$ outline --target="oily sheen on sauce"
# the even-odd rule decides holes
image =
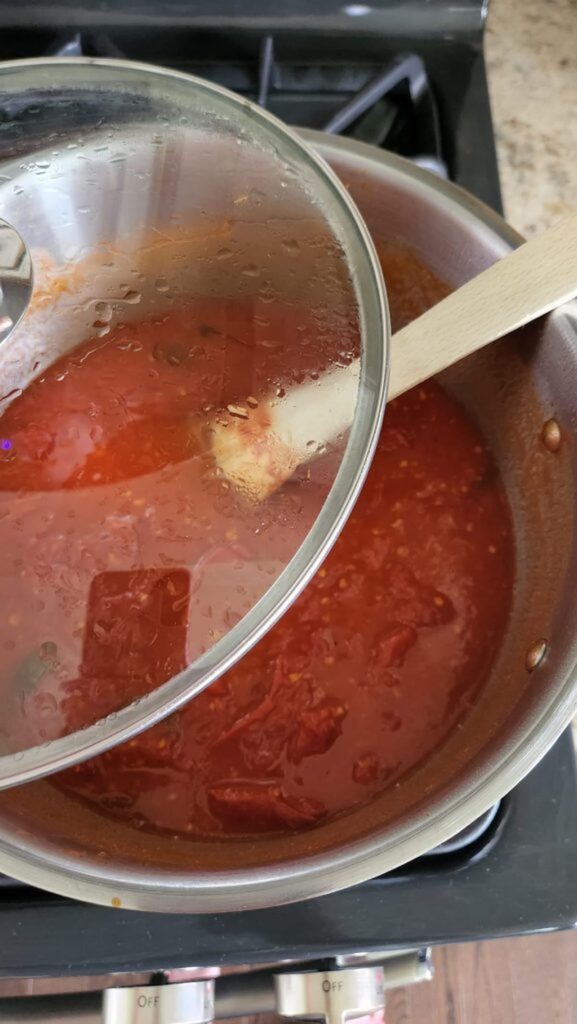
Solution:
[[[509,511],[493,457],[474,424],[437,382],[431,382],[390,403],[375,459],[355,511],[322,568],[284,618],[240,663],[179,713],[123,745],[55,777],[50,783],[105,814],[140,828],[194,836],[222,836],[311,827],[393,786],[442,743],[473,705],[501,642],[510,607],[513,572],[513,537]],[[254,309],[238,300],[203,300],[164,319],[117,329],[65,356],[8,408],[0,422],[0,645],[10,708],[3,727],[7,743],[29,742],[81,727],[158,685],[186,666],[211,639],[210,630],[227,628],[245,607],[222,592],[222,570],[211,607],[210,566],[229,567],[232,590],[260,530],[258,558],[288,557],[316,513],[332,456],[312,464],[318,477],[317,500],[300,509],[299,530],[287,530],[299,480],[265,510],[236,514],[235,499],[215,485],[198,431],[190,429],[213,396],[216,377],[223,401],[243,401],[260,383],[246,360],[255,336]],[[445,289],[410,253],[389,244],[380,247],[395,329],[443,296]],[[306,335],[301,373],[321,368],[329,350],[303,312],[270,304],[263,319],[266,336]],[[67,533],[58,514],[63,493],[75,494],[73,529]],[[272,348],[266,374],[282,376],[282,345]],[[79,608],[79,572],[88,594],[85,609]]]

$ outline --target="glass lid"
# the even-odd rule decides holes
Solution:
[[[367,471],[383,413],[389,327],[383,284],[369,236],[345,189],[321,159],[292,132],[258,107],[217,87],[175,72],[120,61],[54,59],[0,64],[0,217],[19,231],[31,254],[35,282],[30,307],[0,349],[0,788],[57,770],[109,748],[167,715],[219,677],[273,625],[317,569],[350,512]]]

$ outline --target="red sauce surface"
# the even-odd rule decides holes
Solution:
[[[295,479],[263,505],[248,502],[217,475],[204,438],[209,417],[227,418],[226,404],[288,384],[288,366],[296,379],[318,371],[347,345],[354,353],[357,328],[340,320],[337,350],[321,319],[313,320],[298,308],[248,300],[219,301],[207,299],[158,319],[126,325],[86,342],[59,360],[9,405],[0,420],[0,680],[5,714],[0,729],[12,750],[86,726],[161,684],[207,649],[249,610],[290,558],[315,520],[334,475],[335,454],[312,466],[305,486]]]
[[[357,506],[324,566],[280,623],[230,672],[178,714],[127,743],[61,775],[54,783],[109,815],[143,828],[204,836],[300,828],[347,809],[393,784],[439,746],[475,701],[502,638],[510,606],[513,568],[513,541],[509,513],[494,462],[480,434],[455,401],[434,381],[390,403],[375,460]],[[56,721],[75,728],[151,688],[187,664],[195,579],[190,567],[194,537],[176,525],[175,506],[182,520],[183,481],[176,471],[170,515],[164,524],[173,544],[171,564],[154,562],[154,542],[132,505],[140,545],[129,568],[111,566],[109,557],[133,542],[122,533],[83,549],[91,581],[86,625],[79,621],[82,644],[80,667],[66,664],[57,611],[42,646],[35,651],[24,701],[27,728],[50,730]],[[2,419],[2,432],[25,456],[0,465],[0,488],[32,492],[42,477],[42,488],[76,488],[93,472],[121,486],[160,463],[171,471],[189,460],[190,433],[181,420],[191,401],[158,382],[157,404],[147,423],[114,419],[105,398],[107,388],[138,404],[139,389],[146,389],[151,356],[146,324],[132,330],[141,347],[128,361],[118,356],[116,335],[90,355],[87,348],[65,358],[40,387],[33,385]],[[439,297],[440,286],[406,254],[382,250],[396,327]],[[0,644],[19,667],[32,631],[10,625],[9,594],[1,594]],[[178,327],[181,345],[198,344],[198,333],[176,317],[160,327],[160,343],[170,349]],[[43,564],[72,566],[46,525],[42,557],[32,544],[32,558]],[[219,506],[203,519],[219,544],[248,544],[248,537],[225,539],[227,517]],[[100,393],[99,414],[91,419],[84,405]],[[25,422],[39,425],[23,439],[18,443],[18,427]],[[57,377],[75,363],[64,394]],[[281,543],[281,527],[268,530],[270,545]],[[0,518],[0,546],[11,540]],[[182,358],[173,368],[182,389]],[[143,510],[152,503],[145,487]],[[235,328],[242,342],[242,316]],[[61,432],[55,441],[54,416]]]

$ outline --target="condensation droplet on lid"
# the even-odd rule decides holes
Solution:
[[[54,713],[58,707],[57,701],[53,694],[47,692],[43,694],[40,702],[36,702],[42,715],[49,715]]]
[[[232,256],[232,252],[229,248],[223,247],[216,252],[216,258],[220,260],[224,260],[229,258]]]
[[[247,409],[241,406],[229,404],[227,407],[228,412],[232,415],[239,418],[248,419],[249,413]]]
[[[259,276],[260,270],[255,264],[250,264],[243,268],[241,272],[244,276],[255,277]]]
[[[561,431],[558,422],[553,417],[545,422],[542,431],[542,441],[547,450],[553,453],[557,452],[559,450],[561,443]]]
[[[540,638],[529,647],[526,654],[525,662],[525,666],[528,672],[534,671],[542,662],[548,650],[548,642],[544,638]]]
[[[112,309],[109,303],[104,301],[98,301],[95,305],[94,310],[96,315],[100,321],[106,322],[110,320],[112,316]]]
[[[167,292],[169,289],[169,283],[165,277],[159,277],[155,283],[155,287],[158,292]]]
[[[300,253],[300,245],[296,239],[283,239],[282,244],[286,251],[292,254]]]
[[[142,296],[140,292],[133,289],[128,289],[122,296],[122,301],[133,304],[137,304],[140,303]]]

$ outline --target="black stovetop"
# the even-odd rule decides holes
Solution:
[[[273,17],[268,3],[215,0],[213,5],[119,0],[104,6],[81,0],[64,0],[55,8],[38,0],[9,5],[0,0],[0,59],[62,53],[125,57],[170,65],[217,81],[260,101],[293,125],[337,130],[396,151],[450,177],[499,210],[501,200],[482,48],[482,3],[464,0],[457,6],[440,0],[339,5],[330,0],[278,0]],[[152,971],[162,968],[320,958],[339,953],[379,950],[575,926],[577,919],[577,787],[572,739],[567,733],[530,776],[467,834],[398,871],[349,890],[289,907],[227,915],[169,916],[125,912],[80,904],[6,880],[0,887],[0,978],[100,974],[112,971]]]

